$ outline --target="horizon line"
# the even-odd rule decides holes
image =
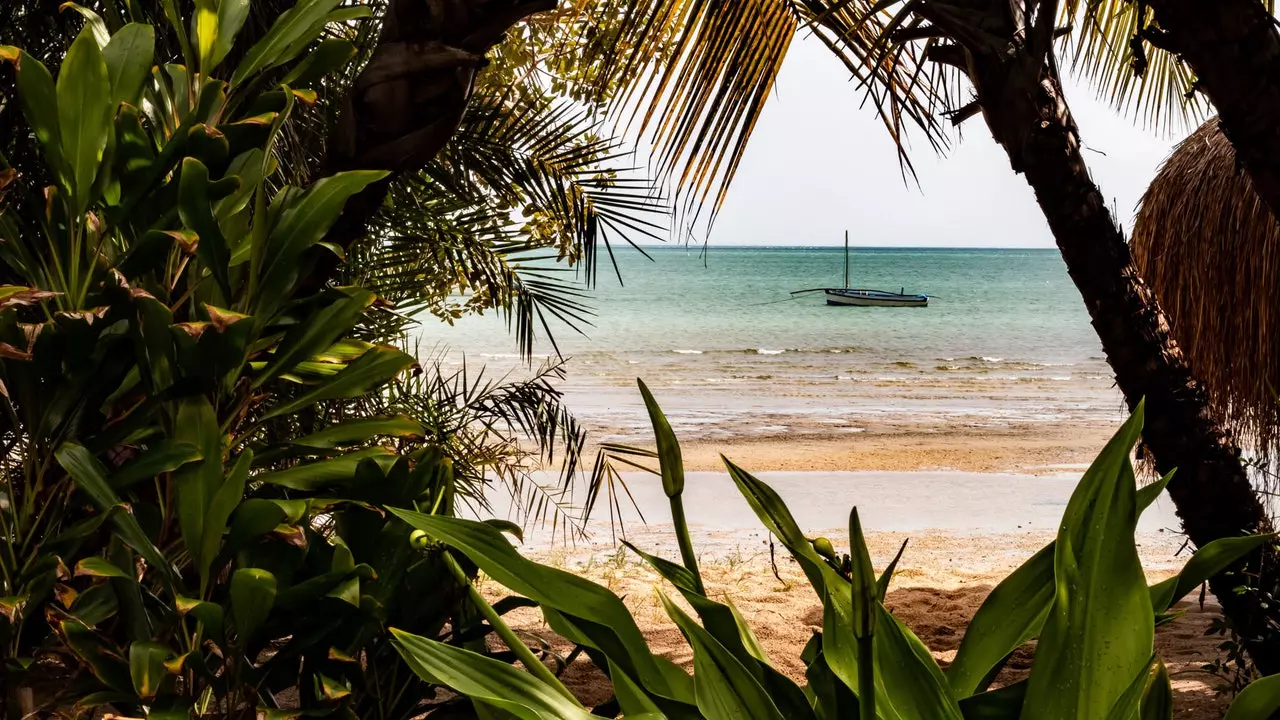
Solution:
[[[824,249],[829,248],[840,249],[844,245],[790,245],[711,243],[685,244],[660,243],[656,244],[637,244],[640,249],[674,249],[697,250],[721,248],[744,249]],[[1022,246],[976,246],[970,245],[960,246],[910,245],[851,245],[850,249],[909,250],[1033,250],[1058,251],[1058,247]]]

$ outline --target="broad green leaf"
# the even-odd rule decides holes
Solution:
[[[1113,705],[1105,720],[1137,720],[1144,693],[1149,684],[1158,656],[1153,653],[1147,664],[1133,679],[1125,690]]]
[[[786,505],[772,488],[722,456],[722,460],[735,484],[754,512],[769,531],[776,536],[795,558],[820,598],[825,598],[825,586],[824,571],[830,572],[824,559],[817,553],[797,524]]]
[[[184,398],[179,404],[174,429],[174,441],[196,446],[203,459],[182,469],[175,474],[176,503],[180,532],[187,550],[200,566],[206,565],[202,553],[205,521],[209,514],[214,495],[223,482],[222,437],[216,415],[207,398],[201,395]]]
[[[157,642],[133,642],[129,648],[129,666],[133,687],[139,698],[147,702],[153,700],[159,691],[160,685],[167,675],[165,663],[170,654],[169,648]]]
[[[901,718],[935,718],[939,720],[962,720],[962,713],[944,675],[926,646],[902,623],[881,606],[878,606],[878,620],[876,624],[874,652],[876,659],[877,685],[882,685],[887,698]],[[878,696],[877,709],[881,707]]]
[[[637,380],[655,435],[660,463],[664,491],[669,498],[679,495],[683,492],[685,480],[681,449],[678,441],[668,421],[657,402],[643,381]]]
[[[82,446],[68,442],[59,447],[55,454],[60,465],[68,472],[78,489],[87,494],[99,511],[105,513],[120,505],[121,501],[112,490],[106,479],[104,467]],[[152,568],[166,574],[172,574],[172,568],[139,525],[132,512],[113,512],[112,520],[122,540],[142,556]]]
[[[51,167],[59,177],[64,188],[69,188],[70,184],[66,162],[62,151],[56,88],[53,77],[44,65],[26,53],[10,46],[0,46],[0,58],[15,64],[17,90],[24,116],[32,129]]]
[[[255,476],[255,481],[298,490],[313,491],[326,486],[350,484],[355,476],[361,461],[367,458],[373,458],[384,470],[390,468],[399,457],[391,450],[378,446],[331,458],[295,465],[286,469]]]
[[[392,642],[398,652],[415,674],[427,682],[446,685],[461,695],[481,701],[523,720],[591,720],[594,716],[547,684],[505,662],[498,661],[464,649],[458,648],[392,628]]]
[[[965,720],[1010,720],[1018,717],[1021,712],[1028,683],[1024,680],[997,689],[980,693],[960,700],[959,704]]]
[[[272,409],[264,417],[269,418],[287,415],[325,400],[352,398],[361,395],[390,380],[416,362],[412,356],[392,347],[382,346],[369,351],[352,362],[342,371],[316,388]]]
[[[208,170],[203,163],[191,156],[183,160],[179,184],[178,209],[181,220],[199,236],[196,253],[201,262],[211,273],[228,302],[234,300],[229,280],[228,269],[230,261],[230,249],[213,214],[210,192],[210,178]]]
[[[198,557],[202,588],[207,588],[209,579],[208,574],[214,560],[221,550],[223,535],[233,511],[238,507],[243,497],[253,457],[253,451],[247,448],[240,456],[211,500],[203,528],[203,536]]]
[[[784,720],[773,700],[749,670],[729,651],[660,591],[659,596],[668,614],[674,621],[693,649],[695,694],[698,708],[707,720]]]
[[[329,176],[315,183],[288,205],[271,231],[264,250],[261,282],[264,287],[292,286],[292,277],[297,273],[296,263],[301,254],[321,240],[339,216],[348,200],[371,184],[386,177],[388,173],[377,171],[351,171]]]
[[[116,648],[109,646],[99,635],[74,618],[61,621],[57,626],[66,642],[66,646],[90,669],[93,675],[113,690],[132,694],[133,688],[128,664]]]
[[[154,30],[150,25],[131,23],[126,25],[117,32],[103,50],[104,59],[107,66],[110,85],[110,100],[113,111],[122,103],[137,105],[144,83],[149,75],[154,59]]]
[[[240,568],[233,573],[230,584],[231,609],[240,647],[247,647],[257,631],[265,621],[276,601],[277,589],[277,579],[268,571],[255,568]]]
[[[129,579],[133,579],[130,575],[120,568],[100,557],[93,556],[81,559],[76,565],[74,572],[75,577],[86,576],[90,577],[103,578],[111,577]]]
[[[325,77],[341,68],[355,56],[356,48],[351,42],[341,39],[327,39],[320,42],[279,84],[292,87],[307,87],[321,80]]]
[[[1049,543],[996,586],[976,613],[946,674],[957,697],[965,698],[982,689],[982,683],[1007,655],[1039,634],[1055,596],[1054,569],[1055,543]],[[1173,476],[1172,471],[1159,481],[1136,491],[1139,515],[1155,502]]]
[[[651,692],[670,698],[678,691],[648,647],[630,612],[618,597],[603,587],[571,573],[534,563],[519,555],[499,531],[480,522],[424,514],[407,510],[387,508],[412,527],[458,549],[496,582],[539,603],[550,620],[558,615],[567,619],[572,627],[560,624],[556,629],[566,636],[575,635],[577,640],[601,650],[630,676]]]
[[[280,15],[266,35],[250,49],[233,74],[230,84],[237,85],[258,72],[291,59],[287,52],[291,46],[308,43],[315,39],[324,25],[328,14],[338,6],[340,0],[301,0],[294,7]]]
[[[1055,545],[1055,598],[1040,637],[1022,717],[1049,720],[1105,717],[1152,655],[1154,632],[1151,601],[1133,538],[1138,514],[1136,486],[1128,454],[1142,431],[1143,409],[1141,402],[1133,415],[1115,435],[1082,478],[1067,506]]]
[[[1041,629],[1055,595],[1053,559],[1056,546],[1051,543],[1027,560],[993,589],[975,615],[964,635],[954,660],[946,672],[954,694],[960,698],[969,697],[979,690],[985,678],[1009,653],[1037,635]]]
[[[110,486],[116,490],[124,490],[139,482],[151,480],[163,473],[176,470],[187,464],[201,459],[200,451],[194,444],[163,440],[149,447],[140,455],[127,463],[109,478]]]
[[[1178,574],[1152,586],[1150,591],[1153,608],[1159,613],[1172,607],[1180,600],[1210,578],[1229,567],[1238,559],[1267,543],[1275,541],[1275,535],[1254,535],[1234,538],[1223,538],[1213,541],[1198,549]]]
[[[712,600],[697,591],[693,575],[683,566],[643,552],[624,540],[625,545],[647,562],[665,579],[672,583],[697,613],[707,633],[731,653],[767,691],[780,711],[787,717],[797,720],[812,716],[812,709],[803,692],[795,683],[770,665],[765,651],[747,622],[728,597],[724,604]]]
[[[1270,720],[1276,712],[1280,710],[1280,675],[1271,675],[1254,681],[1244,688],[1231,704],[1223,720]]]
[[[264,371],[253,380],[252,387],[257,388],[282,374],[291,370],[299,363],[321,352],[356,325],[366,310],[376,299],[376,294],[360,288],[339,288],[333,292],[334,300],[314,314],[302,320],[286,333]]]
[[[78,215],[84,212],[92,200],[91,194],[112,127],[115,109],[111,101],[111,88],[107,65],[91,30],[86,27],[72,44],[61,66],[56,85],[58,115],[62,152],[68,163],[72,179],[73,213]]]

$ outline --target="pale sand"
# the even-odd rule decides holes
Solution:
[[[899,471],[945,469],[973,472],[1057,473],[1087,465],[1118,427],[1119,423],[1061,424],[1047,423],[1021,424],[1003,428],[942,427],[914,425],[885,432],[870,431],[844,434],[795,434],[757,437],[739,436],[733,438],[681,440],[687,470],[722,470],[721,453],[752,472],[776,470],[813,471],[873,470]]]
[[[895,576],[885,604],[929,646],[943,667],[953,658],[968,622],[994,584],[1053,537],[1042,531],[1029,533],[974,534],[928,533],[914,535]],[[821,605],[795,564],[782,553],[777,560],[782,581],[774,577],[766,552],[749,555],[732,554],[704,561],[703,572],[711,597],[731,597],[753,628],[777,668],[799,682],[804,680],[799,654],[813,631],[821,627]],[[1204,633],[1219,610],[1211,595],[1202,610],[1194,597],[1178,606],[1186,614],[1158,630],[1156,646],[1174,679],[1175,717],[1196,720],[1220,719],[1229,701],[1222,680],[1199,669],[1220,655],[1216,647],[1222,638]],[[627,554],[601,554],[587,549],[571,550],[537,552],[539,560],[574,570],[618,593],[632,610],[652,649],[691,669],[691,650],[662,609],[655,592],[661,585],[658,577]],[[1170,533],[1142,533],[1139,546],[1151,582],[1167,577],[1184,559],[1176,556],[1182,542]],[[585,660],[579,659],[564,674],[567,684],[588,705],[604,702],[612,694],[607,679]],[[535,647],[545,642],[563,657],[572,648],[551,633],[535,610],[521,609],[507,618]],[[904,537],[893,532],[867,535],[875,566],[882,568],[897,550]],[[996,682],[1003,684],[1024,678],[1030,669],[1031,648],[1018,651]],[[503,589],[489,580],[481,585],[487,596],[502,597]]]

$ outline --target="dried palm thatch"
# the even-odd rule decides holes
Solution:
[[[1280,457],[1280,406],[1275,393],[1280,390],[1280,224],[1256,194],[1249,175],[1239,167],[1233,147],[1220,130],[1217,118],[1211,118],[1176,148],[1166,160],[1141,201],[1131,246],[1138,266],[1158,296],[1173,325],[1174,335],[1190,359],[1194,374],[1206,384],[1217,410],[1242,442],[1264,458]]]

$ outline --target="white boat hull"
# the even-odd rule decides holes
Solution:
[[[879,291],[828,289],[824,291],[827,305],[844,306],[887,307],[926,307],[928,303],[928,297],[923,295],[908,295]]]

